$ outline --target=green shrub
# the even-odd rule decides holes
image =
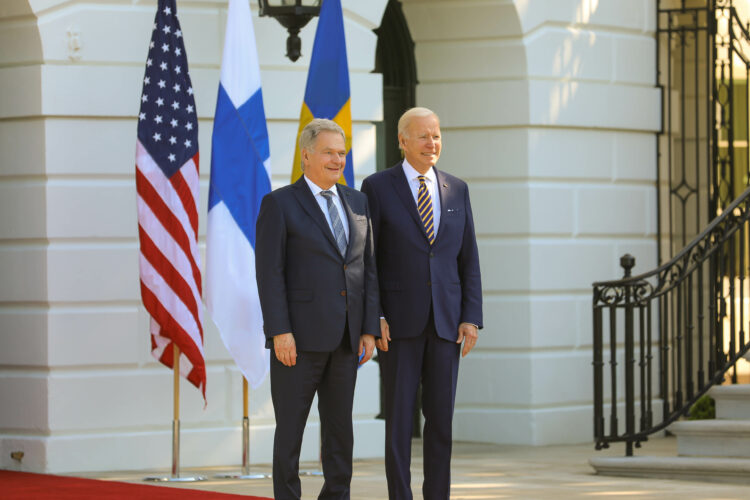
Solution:
[[[689,420],[714,419],[715,417],[715,400],[706,394],[704,394],[692,405],[689,411]]]

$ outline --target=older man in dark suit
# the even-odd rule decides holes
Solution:
[[[331,120],[315,119],[303,129],[300,139],[303,175],[296,183],[273,191],[264,197],[257,220],[256,271],[267,346],[273,349],[270,372],[272,397],[276,422],[273,459],[274,496],[276,500],[301,498],[301,487],[298,472],[301,443],[308,414],[316,391],[321,425],[321,451],[325,482],[318,498],[350,499],[353,446],[352,411],[357,364],[370,360],[378,332],[378,294],[371,226],[366,196],[351,188],[336,184],[342,174],[347,154],[343,130]]]
[[[450,492],[450,466],[452,443],[452,423],[461,343],[464,357],[474,347],[482,324],[482,299],[479,261],[472,214],[467,185],[459,179],[435,168],[441,152],[440,124],[436,114],[425,108],[411,108],[400,118],[398,126],[399,145],[406,157],[400,164],[365,178],[361,190],[368,195],[374,233],[382,312],[381,337],[377,342],[385,395],[386,437],[385,454],[389,496],[393,500],[411,499],[410,472],[412,425],[418,385],[422,382],[422,407],[425,420],[423,435],[424,474],[423,493],[425,500],[448,499]]]

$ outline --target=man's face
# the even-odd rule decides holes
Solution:
[[[339,133],[331,131],[321,131],[317,137],[315,143],[311,149],[303,149],[301,154],[305,166],[304,173],[308,179],[323,189],[329,189],[338,181],[342,174],[345,165],[346,157],[346,149],[344,139]]]
[[[403,134],[399,134],[399,141],[405,157],[408,162],[419,172],[423,174],[436,164],[439,158],[441,150],[441,139],[439,122],[436,116],[432,115],[424,117],[416,117],[412,118]]]

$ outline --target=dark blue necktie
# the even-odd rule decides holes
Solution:
[[[345,256],[347,245],[346,237],[342,221],[341,221],[338,210],[334,204],[332,199],[333,195],[332,191],[328,190],[324,190],[319,193],[327,200],[327,206],[331,221],[334,237],[340,252],[342,256]]]

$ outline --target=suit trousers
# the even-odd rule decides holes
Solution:
[[[412,500],[410,467],[411,457],[411,442],[416,396],[420,381],[422,382],[422,409],[425,421],[423,433],[423,448],[424,470],[423,497],[427,500],[447,500],[450,495],[450,466],[452,447],[452,423],[458,372],[460,345],[443,339],[437,336],[431,311],[429,323],[418,337],[391,340],[388,352],[379,351],[379,355],[385,395],[386,434],[385,461],[389,495],[390,500]]]
[[[270,366],[271,392],[276,423],[273,457],[273,476],[274,496],[276,500],[301,499],[301,486],[299,476],[299,457],[306,423],[315,393],[318,393],[318,407],[321,426],[321,456],[325,481],[318,499],[349,499],[352,473],[353,434],[352,419],[353,400],[357,369],[357,355],[353,353],[349,344],[349,335],[345,334],[341,345],[332,352],[299,351],[295,366],[289,367],[283,365],[272,352]]]

